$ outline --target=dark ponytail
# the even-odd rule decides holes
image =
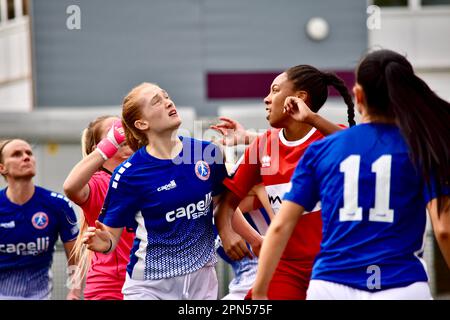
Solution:
[[[336,88],[343,98],[347,106],[348,121],[350,126],[355,125],[354,116],[354,105],[350,94],[343,80],[333,73],[324,73],[317,69],[309,65],[299,65],[294,67],[289,68],[286,72],[288,80],[292,82],[295,90],[303,90],[308,93],[310,104],[308,107],[314,112],[318,112],[328,98],[328,85],[331,85]]]
[[[354,126],[356,124],[354,118],[355,117],[354,104],[352,98],[344,81],[335,74],[333,73],[324,73],[325,80],[327,84],[332,86],[340,93],[344,100],[347,106],[347,110],[348,122],[350,126]]]
[[[442,195],[442,188],[450,182],[450,104],[436,95],[423,80],[416,76],[411,65],[404,56],[389,50],[380,50],[368,54],[360,64],[357,71],[357,81],[364,90],[366,98],[368,111],[371,114],[376,114],[395,119],[398,126],[409,147],[412,160],[420,170],[426,182],[430,182],[432,176],[438,181],[438,196]]]

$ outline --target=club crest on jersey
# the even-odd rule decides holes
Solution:
[[[208,180],[208,179],[210,175],[210,169],[209,164],[204,161],[200,160],[196,162],[195,168],[195,172],[198,178],[204,181]]]
[[[32,222],[33,226],[37,229],[42,229],[46,228],[49,222],[49,219],[47,214],[43,212],[36,212],[32,217]]]
[[[261,161],[261,165],[263,168],[266,167],[270,167],[271,163],[271,157],[267,155],[266,155],[262,157]]]

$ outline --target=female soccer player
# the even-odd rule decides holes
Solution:
[[[96,252],[91,256],[81,240],[83,232],[90,226],[95,226],[95,222],[98,218],[106,195],[112,172],[116,167],[131,155],[131,150],[127,145],[123,145],[125,137],[120,119],[116,117],[103,116],[94,120],[83,133],[82,140],[82,147],[83,159],[77,163],[68,176],[64,184],[64,192],[69,198],[83,209],[83,215],[81,219],[81,230],[73,252],[78,262],[78,267],[73,278],[78,281],[72,285],[80,284],[86,275],[86,285],[84,289],[84,299],[89,300],[122,300],[123,296],[121,292],[125,279],[126,267],[129,261],[130,252],[134,238],[134,233],[124,230],[115,250],[109,255]]]
[[[295,171],[290,192],[286,194],[281,210],[272,223],[263,244],[258,272],[253,292],[254,298],[266,298],[270,279],[286,244],[299,219],[299,225],[305,212],[311,210],[319,200],[322,204],[323,234],[320,252],[315,261],[311,280],[307,295],[307,299],[431,299],[425,265],[422,258],[426,220],[426,209],[428,209],[436,237],[446,261],[450,266],[450,206],[449,202],[450,160],[450,104],[440,98],[415,74],[411,65],[402,55],[388,50],[380,50],[368,54],[361,62],[356,71],[357,82],[353,90],[362,118],[362,124],[335,134],[311,145],[306,152]]]
[[[124,299],[217,299],[218,282],[214,267],[216,260],[214,248],[214,236],[212,219],[213,201],[222,191],[222,182],[226,175],[226,171],[220,150],[214,144],[176,135],[181,122],[174,104],[165,90],[154,84],[143,83],[131,91],[124,99],[122,117],[128,144],[136,152],[113,173],[101,218],[103,223],[96,221],[96,228],[89,228],[84,235],[84,241],[91,250],[107,253],[114,249],[124,226],[130,227],[136,230],[136,237],[132,250],[123,291]]]
[[[224,181],[225,186],[229,189],[225,194],[217,212],[216,223],[219,229],[225,251],[234,260],[242,257],[233,251],[234,232],[231,227],[230,218],[240,202],[253,186],[264,183],[274,213],[278,213],[284,193],[289,190],[291,176],[300,158],[311,143],[341,128],[320,117],[316,112],[323,106],[328,96],[328,86],[332,85],[339,91],[348,107],[349,123],[354,124],[353,102],[344,82],[334,74],[322,72],[309,65],[301,65],[291,68],[276,77],[271,85],[269,94],[264,100],[268,114],[267,119],[273,128],[257,138],[245,151],[244,159],[233,177]],[[321,222],[319,206],[310,213],[302,217],[278,266],[276,274],[273,278],[269,294],[269,299],[305,299],[313,262],[318,251],[321,238]],[[246,239],[246,234],[239,233]]]
[[[0,141],[0,171],[7,183],[7,188],[0,190],[0,299],[28,299],[37,300],[50,298],[52,289],[51,267],[53,253],[58,236],[61,237],[68,260],[78,233],[78,227],[75,213],[69,200],[62,195],[35,185],[32,180],[36,173],[36,162],[31,147],[26,141],[18,139]],[[79,299],[80,289],[71,289],[67,297],[69,299]],[[75,262],[71,259],[67,263],[72,266]]]

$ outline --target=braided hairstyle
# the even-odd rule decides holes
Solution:
[[[343,80],[333,73],[329,72],[323,72],[309,65],[300,65],[289,68],[285,71],[289,80],[293,83],[294,90],[303,90],[307,92],[310,98],[310,105],[308,107],[314,112],[318,112],[328,98],[328,86],[332,86],[339,92],[347,106],[347,110],[348,122],[350,126],[355,125],[354,115],[355,117],[354,104],[351,95]]]

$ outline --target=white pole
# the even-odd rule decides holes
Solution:
[[[8,18],[7,14],[8,10],[7,5],[7,0],[0,0],[0,23],[2,24],[6,23],[6,22]]]
[[[22,0],[14,0],[14,4],[15,16],[16,19],[21,18],[23,15],[23,4]]]

